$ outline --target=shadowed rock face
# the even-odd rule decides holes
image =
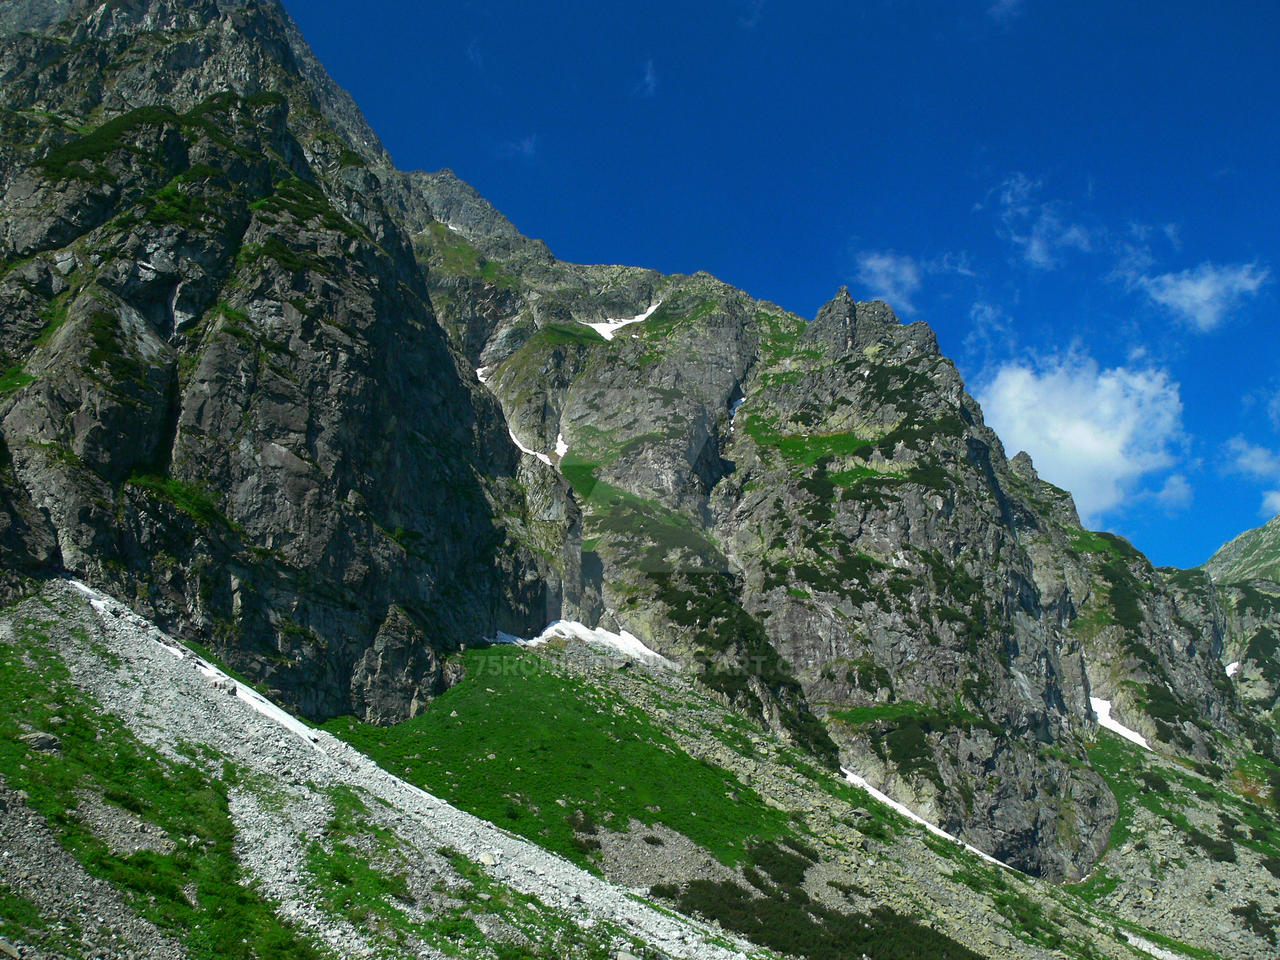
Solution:
[[[669,277],[642,268],[561,263],[450,172],[402,174],[273,1],[154,0],[41,7],[0,2],[0,29],[48,31],[12,37],[0,51],[7,111],[0,115],[0,509],[0,553],[7,592],[26,578],[69,570],[127,598],[170,630],[204,643],[314,718],[352,711],[378,723],[407,718],[456,678],[449,652],[499,631],[529,635],[560,615],[629,630],[663,654],[688,664],[722,701],[753,712],[831,767],[841,762],[997,858],[1048,878],[1081,877],[1104,851],[1117,808],[1086,750],[1096,730],[1089,696],[1110,699],[1117,719],[1197,763],[1229,765],[1242,744],[1274,756],[1274,736],[1245,709],[1221,670],[1224,645],[1253,649],[1260,685],[1272,610],[1190,575],[1157,571],[1123,540],[1082,530],[1070,495],[1040,480],[1025,453],[1009,459],[926,324],[902,325],[885,303],[856,303],[843,288],[811,323],[702,274]],[[585,324],[648,315],[606,340]],[[556,465],[518,454],[507,430]],[[1254,685],[1256,703],[1273,702],[1275,687]]]
[[[440,330],[407,238],[378,195],[378,150],[337,137],[290,43],[290,27],[274,4],[157,3],[83,5],[50,36],[22,36],[6,44],[2,65],[8,107],[2,141],[3,362],[16,378],[0,409],[5,448],[6,568],[27,571],[64,568],[132,595],[140,608],[217,651],[315,717],[353,710],[387,722],[408,714],[415,697],[429,697],[445,683],[437,653],[500,630],[517,633],[540,629],[559,609],[558,573],[526,547],[518,460],[496,404],[479,388]]]

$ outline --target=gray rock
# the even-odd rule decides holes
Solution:
[[[34,750],[40,752],[57,752],[61,750],[61,741],[57,736],[44,732],[34,732],[19,736],[19,741]]]

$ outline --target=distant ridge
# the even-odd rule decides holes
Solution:
[[[1219,548],[1203,566],[1205,570],[1216,583],[1238,582],[1254,579],[1280,580],[1280,514],[1263,526],[1243,532]]]

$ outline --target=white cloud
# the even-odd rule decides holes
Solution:
[[[1276,479],[1280,481],[1280,456],[1265,448],[1250,442],[1238,434],[1227,443],[1227,450],[1230,461],[1229,466],[1232,471],[1257,479],[1266,480]]]
[[[1122,505],[1146,475],[1170,468],[1175,462],[1174,448],[1183,438],[1180,388],[1163,370],[1119,367],[1103,370],[1092,358],[1077,349],[1067,354],[1034,361],[1013,361],[1000,365],[977,391],[987,419],[1010,451],[1027,450],[1044,478],[1072,492],[1084,523],[1097,526],[1102,516]],[[1164,484],[1170,499],[1183,494],[1176,481]]]
[[[1193,491],[1191,486],[1184,475],[1177,473],[1169,476],[1164,485],[1155,495],[1155,499],[1159,504],[1167,509],[1172,510],[1184,508],[1190,505],[1193,499]]]
[[[645,61],[643,75],[636,87],[636,91],[641,97],[651,98],[655,96],[658,88],[658,79],[654,62],[651,58]]]
[[[1050,269],[1060,265],[1063,254],[1071,250],[1087,252],[1092,249],[1091,233],[1087,228],[1066,218],[1061,203],[1038,200],[1037,196],[1043,184],[1020,173],[1015,173],[1006,179],[996,190],[1003,236],[1015,245],[1026,262],[1037,269]]]
[[[912,299],[921,287],[923,272],[922,265],[909,255],[896,253],[892,251],[863,251],[857,255],[857,281],[869,290],[874,297],[884,300],[897,311],[907,315],[916,313]]]
[[[980,357],[989,362],[997,354],[1009,355],[1013,340],[1013,332],[1010,318],[1000,306],[984,301],[979,301],[972,304],[969,313],[970,326],[963,340],[963,351],[971,357]]]
[[[1204,262],[1195,267],[1176,273],[1166,273],[1155,276],[1138,275],[1130,278],[1131,284],[1144,292],[1155,303],[1202,332],[1212,331],[1220,325],[1227,313],[1236,307],[1244,297],[1255,295],[1268,279],[1270,271],[1256,263],[1225,265]]]
[[[1236,435],[1228,443],[1226,449],[1228,460],[1227,469],[1269,485],[1280,484],[1280,454],[1246,440],[1243,436]],[[1270,489],[1263,492],[1260,514],[1269,518],[1280,512],[1280,489]]]
[[[855,260],[857,267],[854,279],[869,291],[873,297],[887,301],[897,312],[909,316],[917,312],[912,298],[921,288],[924,279],[927,275],[948,274],[969,278],[975,277],[975,273],[965,253],[947,253],[930,260],[919,260],[907,254],[900,254],[894,251],[863,250],[857,254]]]

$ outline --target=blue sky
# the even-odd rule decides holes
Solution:
[[[1025,447],[1045,477],[1073,491],[1088,524],[1127,535],[1158,564],[1195,565],[1230,537],[1280,511],[1280,123],[1280,6],[1258,2],[1101,3],[1060,0],[901,0],[785,4],[771,0],[708,0],[702,3],[460,2],[444,5],[392,0],[356,6],[331,0],[285,1],[334,79],[350,90],[401,168],[452,168],[563,260],[636,264],[684,274],[701,269],[808,317],[844,282],[860,297],[885,297],[904,320],[929,321],[1012,454]]]

